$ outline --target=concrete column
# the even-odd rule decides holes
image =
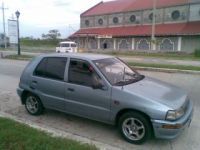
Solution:
[[[156,50],[156,44],[153,42],[151,42],[152,50]]]
[[[182,37],[178,37],[178,51],[181,51],[182,41]]]
[[[135,50],[135,38],[132,38],[132,50]]]
[[[100,38],[98,38],[97,41],[97,49],[100,49]]]
[[[114,37],[113,41],[114,39],[113,46],[114,50],[116,50],[116,39]]]

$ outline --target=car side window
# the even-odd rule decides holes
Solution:
[[[48,58],[44,58],[37,67],[35,71],[34,75],[44,77],[53,79],[58,80],[64,80],[64,75],[67,59],[68,58],[50,57]]]
[[[46,77],[49,78],[60,80],[64,80],[64,75],[66,63],[66,61],[67,63],[66,58],[49,58],[47,59],[46,72]]]
[[[47,58],[43,58],[45,59],[42,59],[38,66],[36,68],[34,72],[34,75],[38,76],[45,77],[46,68]]]
[[[66,43],[62,44],[61,43],[61,47],[70,47],[70,44]]]
[[[92,87],[95,80],[100,80],[100,78],[97,73],[96,73],[94,69],[88,62],[80,60],[73,59],[70,61],[69,72],[68,79],[69,83],[72,83],[80,85]]]

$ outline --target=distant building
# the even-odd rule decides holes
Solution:
[[[101,2],[81,14],[80,19],[80,29],[70,37],[75,39],[79,43],[79,47],[83,49],[101,49],[124,50],[150,50],[152,46],[151,37],[152,30],[153,10],[153,0],[114,0],[116,1]],[[162,51],[181,51],[192,52],[196,48],[200,48],[200,0],[157,0],[156,9],[156,20],[155,33],[157,42],[156,43],[156,49]]]

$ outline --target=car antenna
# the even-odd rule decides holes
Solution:
[[[123,81],[125,81],[125,72],[126,68],[124,66],[123,73]],[[122,85],[122,91],[124,89],[124,85]]]

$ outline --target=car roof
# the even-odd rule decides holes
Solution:
[[[43,57],[67,57],[80,59],[89,60],[97,60],[109,58],[114,58],[114,56],[106,55],[99,54],[83,53],[53,53],[49,54],[44,54],[40,56]]]

